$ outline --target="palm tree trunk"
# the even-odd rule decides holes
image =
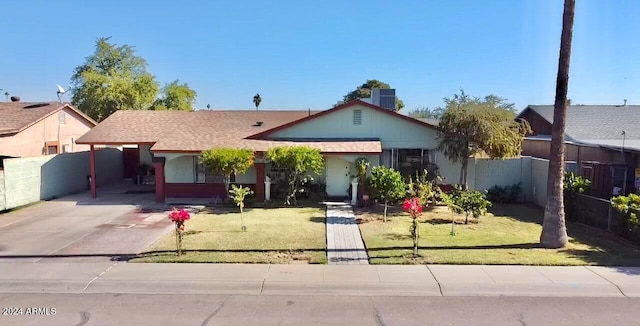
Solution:
[[[561,38],[554,110],[554,119],[552,129],[552,137],[550,149],[547,194],[547,201],[544,214],[543,229],[539,240],[543,246],[549,248],[560,248],[565,246],[568,241],[566,229],[563,199],[563,179],[564,169],[565,139],[564,135],[566,119],[567,98],[570,62],[575,6],[575,0],[565,0]]]

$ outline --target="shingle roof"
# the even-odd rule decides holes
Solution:
[[[94,125],[97,123],[78,111],[67,103],[53,102],[0,102],[0,135],[5,134],[11,134],[19,132],[61,109],[64,107],[68,107],[77,112]]]
[[[330,140],[276,141],[253,139],[244,139],[250,136],[320,112],[307,110],[293,111],[245,111],[241,110],[225,111],[212,111],[204,110],[191,112],[179,111],[117,111],[75,142],[81,144],[130,144],[143,143],[154,144],[151,149],[157,152],[197,152],[216,147],[249,148],[258,151],[265,151],[274,146],[303,144],[312,147],[317,148],[326,153],[340,153],[357,152],[380,153],[381,149],[380,142],[375,140],[342,140],[338,141]],[[263,122],[259,127],[256,122]]]
[[[568,106],[565,132],[572,140],[592,143],[596,143],[600,140],[622,140],[622,130],[626,132],[625,138],[628,140],[636,139],[640,141],[640,105],[575,105]],[[531,105],[526,108],[533,110],[549,122],[553,124],[553,110],[555,108],[551,105]]]

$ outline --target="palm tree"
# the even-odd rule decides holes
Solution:
[[[261,98],[260,94],[256,94],[253,98],[253,101],[256,107],[256,110],[258,110],[258,108],[261,102]]]
[[[565,142],[564,136],[566,117],[568,84],[575,6],[575,0],[565,0],[563,18],[556,89],[552,135],[550,150],[547,189],[547,201],[544,214],[543,227],[539,242],[545,247],[552,248],[560,248],[565,246],[568,241],[566,229],[563,199],[563,185]]]

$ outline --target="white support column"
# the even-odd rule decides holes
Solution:
[[[352,184],[352,190],[351,205],[356,205],[357,203],[358,186],[359,182],[358,178],[354,178],[352,181],[351,186]]]
[[[265,201],[269,201],[270,199],[270,184],[271,186],[270,178],[267,176],[265,176],[265,182],[264,180],[265,190],[264,194],[265,198],[264,197]]]

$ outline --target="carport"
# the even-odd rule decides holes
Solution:
[[[123,149],[123,177],[126,179],[131,178],[132,185],[137,185],[150,184],[149,181],[152,181],[155,185],[155,190],[156,194],[163,195],[163,185],[164,165],[160,158],[153,158],[150,148],[154,143],[115,143],[111,142],[109,143],[88,143],[90,146],[89,160],[90,168],[90,182],[91,198],[97,198],[98,191],[97,186],[96,151],[106,147],[117,147]],[[127,170],[139,170],[142,165],[148,166],[154,170],[149,169],[149,171],[156,171],[152,175],[141,178],[142,182],[136,180],[136,176],[127,173]],[[138,154],[134,156],[135,160],[125,155],[127,151],[131,152],[132,149],[137,149]]]

